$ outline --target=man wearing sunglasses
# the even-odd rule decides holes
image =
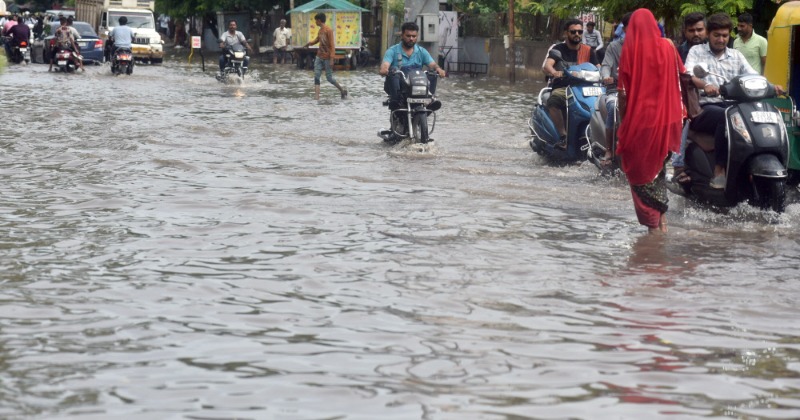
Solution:
[[[567,145],[567,136],[565,122],[565,114],[567,110],[566,97],[567,82],[563,77],[565,69],[571,66],[588,62],[595,65],[599,65],[599,61],[593,49],[582,43],[583,32],[583,22],[577,19],[570,19],[565,22],[564,27],[565,42],[553,45],[550,49],[560,51],[563,61],[557,63],[554,59],[549,57],[549,51],[543,67],[543,72],[548,76],[553,78],[550,83],[552,88],[551,94],[546,103],[549,114],[560,136],[559,143],[555,146],[566,150]]]

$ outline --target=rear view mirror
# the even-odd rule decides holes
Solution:
[[[707,68],[702,64],[698,64],[693,67],[693,73],[695,77],[700,78],[704,78],[709,75]]]

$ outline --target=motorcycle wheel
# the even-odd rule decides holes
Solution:
[[[779,179],[754,177],[754,182],[757,194],[759,198],[758,205],[761,209],[765,210],[770,209],[778,213],[784,213],[786,205],[785,179]]]
[[[132,61],[128,66],[126,72],[127,75],[131,75],[133,71],[134,65]]]
[[[126,64],[120,64],[118,67],[117,75],[118,74],[126,74],[128,71],[128,65]]]
[[[427,112],[417,112],[412,119],[412,123],[414,127],[414,143],[427,143],[429,139],[427,120]]]

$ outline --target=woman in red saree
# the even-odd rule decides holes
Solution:
[[[681,97],[679,82],[679,72],[686,72],[672,41],[662,37],[653,14],[647,9],[638,9],[632,15],[626,30],[626,37],[620,59],[618,84],[621,92],[625,91],[625,113],[619,129],[617,152],[621,159],[621,166],[631,186],[634,205],[639,222],[649,228],[650,232],[667,231],[665,214],[668,208],[664,163],[670,153],[679,151],[682,123],[685,113]]]

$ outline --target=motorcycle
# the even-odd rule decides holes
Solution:
[[[604,164],[602,160],[608,150],[612,151],[612,156],[614,156],[617,144],[617,131],[619,127],[620,119],[619,111],[617,105],[617,94],[615,92],[605,94],[599,97],[595,103],[587,130],[586,136],[589,142],[589,146],[587,150],[587,159],[595,165],[604,174],[611,174],[619,168],[619,161],[615,156],[609,164]],[[607,129],[606,125],[608,110],[606,103],[614,102],[614,113],[613,118],[614,124],[611,128],[611,138],[607,138]]]
[[[528,124],[532,137],[529,143],[533,151],[554,163],[564,164],[585,160],[589,149],[588,132],[588,127],[592,112],[599,97],[605,93],[605,89],[600,82],[601,78],[600,73],[596,66],[588,63],[571,66],[563,72],[568,84],[566,91],[567,111],[565,121],[567,132],[567,148],[563,149],[556,146],[560,142],[560,137],[550,116],[546,103],[553,89],[549,87],[543,88],[540,92],[531,114]],[[559,51],[551,50],[548,57],[555,60],[557,69],[564,68],[564,61]]]
[[[401,102],[406,107],[390,111],[390,128],[379,131],[378,136],[388,143],[397,143],[406,138],[411,138],[413,143],[428,143],[434,141],[429,135],[434,132],[436,114],[434,109],[428,109],[427,105],[431,103],[433,98],[430,88],[429,76],[438,76],[435,71],[425,71],[417,69],[410,70],[407,75],[403,72],[392,69],[387,77],[400,77]],[[430,128],[428,124],[428,115],[432,116]],[[389,99],[382,104],[389,107]]]
[[[230,75],[237,75],[241,81],[247,71],[247,67],[244,66],[244,61],[246,57],[244,46],[240,44],[235,45],[224,50],[225,60],[225,65],[222,72],[218,77],[218,80],[222,81],[226,81]]]
[[[78,62],[81,58],[79,54],[71,50],[64,48],[59,48],[56,53],[55,59],[55,63],[59,72],[72,73],[79,67]]]
[[[118,48],[114,53],[111,62],[111,70],[112,74],[117,75],[123,74],[132,75],[134,64],[134,58],[131,49],[127,48]]]
[[[708,72],[703,66],[699,65],[692,70],[695,76],[702,79],[711,74],[727,80],[719,87],[720,95],[725,100],[726,131],[729,147],[726,172],[727,179],[724,190],[711,188],[709,183],[714,173],[714,136],[685,129],[688,141],[685,151],[685,170],[692,181],[679,186],[669,182],[670,190],[693,200],[718,207],[729,207],[745,201],[762,209],[770,209],[779,213],[785,210],[785,189],[788,173],[789,142],[785,123],[778,109],[764,100],[776,96],[775,86],[769,83],[765,77],[758,75],[741,75],[728,80],[720,75]]]
[[[369,65],[372,58],[372,54],[368,47],[368,43],[366,38],[362,34],[361,45],[358,54],[357,58],[357,62],[360,67],[365,67]]]
[[[10,59],[12,63],[18,64],[22,63],[26,64],[30,64],[30,51],[28,41],[23,40],[17,44],[11,46],[11,55]]]

